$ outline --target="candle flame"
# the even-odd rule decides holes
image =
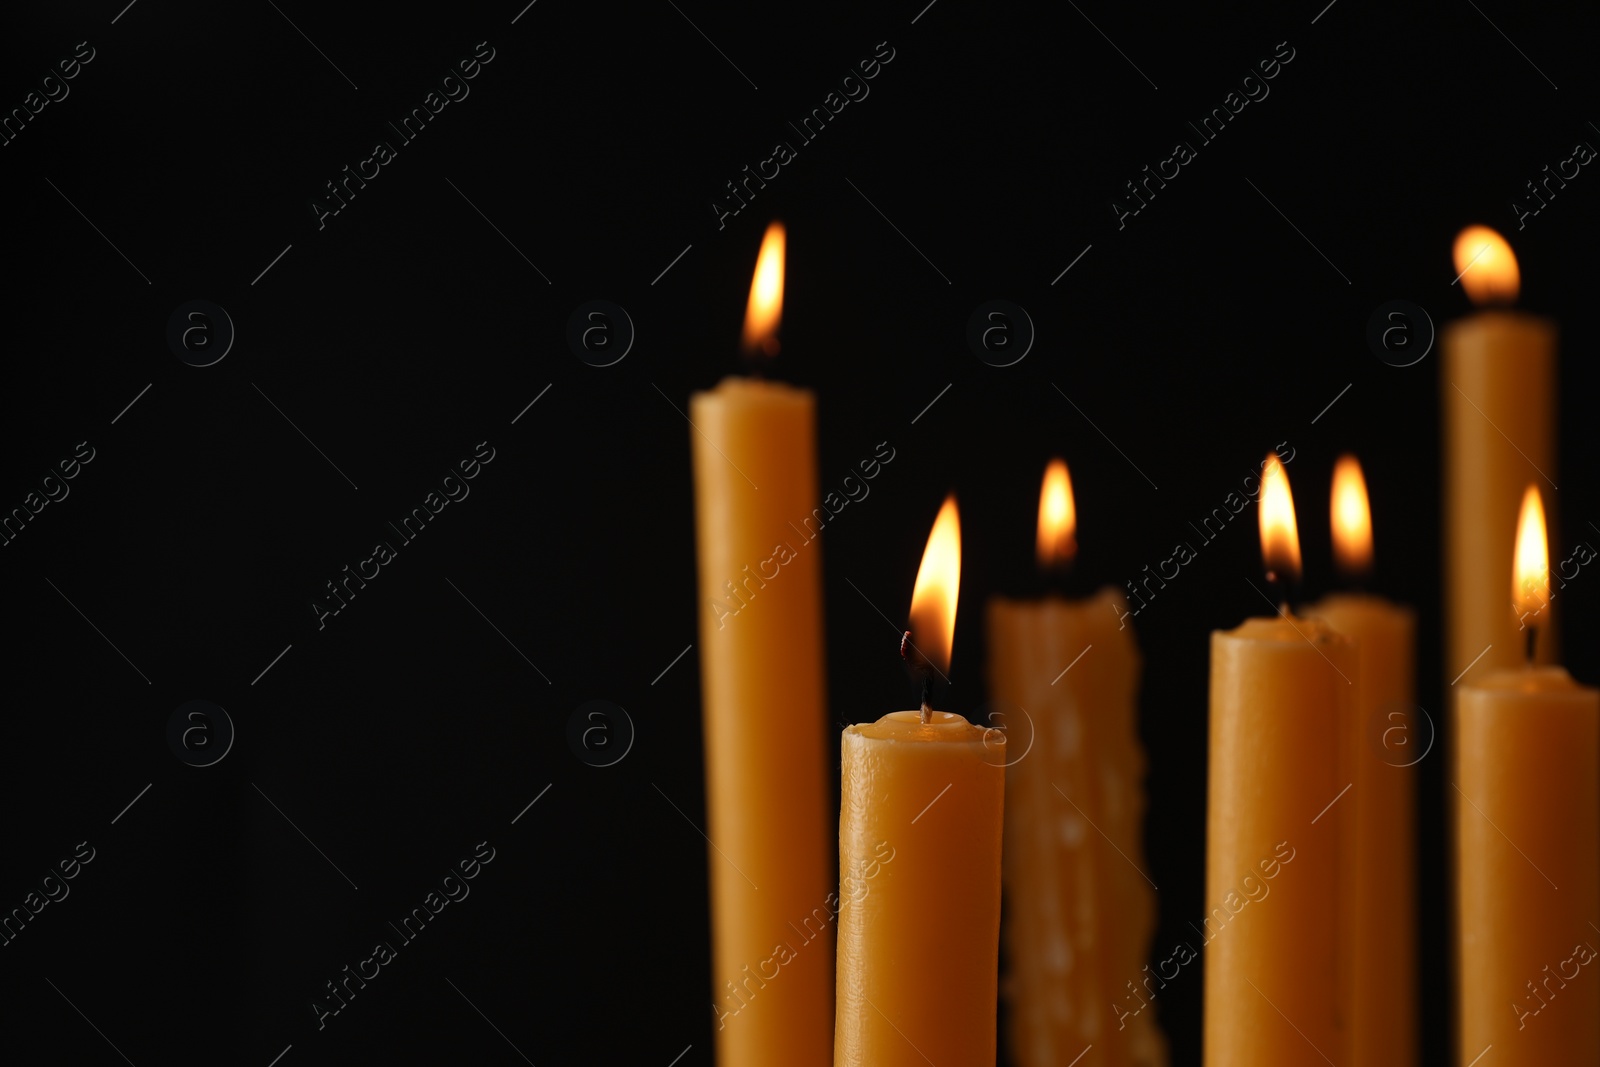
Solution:
[[[777,333],[781,319],[785,264],[786,234],[782,223],[775,221],[769,224],[761,245],[750,289],[741,347],[748,356],[760,352],[769,357],[776,355],[779,347]]]
[[[1075,504],[1068,469],[1064,460],[1055,457],[1048,465],[1041,486],[1037,531],[1037,554],[1040,567],[1046,569],[1070,562],[1076,554],[1076,525]]]
[[[941,672],[949,670],[952,651],[960,573],[960,537],[959,518],[955,496],[951,494],[944,502],[933,524],[914,586],[910,612],[912,640],[917,649]]]
[[[1536,485],[1529,485],[1522,500],[1514,549],[1513,580],[1513,602],[1519,618],[1538,614],[1548,602],[1548,545],[1545,519],[1541,496]]]
[[[1361,576],[1371,569],[1373,557],[1372,524],[1367,490],[1360,464],[1353,455],[1345,454],[1336,461],[1331,496],[1331,516],[1334,553],[1341,572],[1350,577]]]
[[[1301,572],[1301,557],[1293,502],[1287,475],[1277,455],[1269,453],[1262,476],[1260,495],[1260,532],[1264,564],[1270,577],[1297,581]]]
[[[1519,291],[1520,274],[1515,255],[1506,240],[1495,230],[1481,225],[1471,225],[1462,230],[1454,242],[1453,256],[1458,278],[1471,300],[1477,305],[1515,302]]]

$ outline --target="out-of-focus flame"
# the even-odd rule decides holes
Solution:
[[[1334,552],[1340,571],[1349,577],[1360,577],[1372,568],[1373,556],[1372,523],[1366,486],[1360,464],[1353,455],[1345,454],[1337,460],[1334,471],[1331,495],[1331,520]]]
[[[1263,471],[1260,495],[1260,530],[1263,558],[1269,577],[1289,581],[1297,581],[1301,573],[1301,557],[1295,513],[1287,475],[1277,454],[1270,454]]]
[[[1063,459],[1055,458],[1050,461],[1044,475],[1041,488],[1037,530],[1037,556],[1041,568],[1048,569],[1066,564],[1074,558],[1076,551],[1076,525],[1075,504],[1068,469]]]
[[[784,277],[786,238],[784,226],[775,221],[770,223],[763,239],[751,285],[743,331],[742,347],[747,356],[760,352],[770,357],[776,355],[779,347],[777,334],[781,319]]]
[[[940,672],[948,671],[950,665],[959,586],[961,553],[959,519],[955,495],[951,494],[945,501],[934,522],[914,586],[910,612],[910,626],[914,645]]]
[[[1480,225],[1472,225],[1462,230],[1454,242],[1453,257],[1459,280],[1473,302],[1478,305],[1515,302],[1520,286],[1520,273],[1515,256],[1506,240],[1496,230]]]
[[[1547,532],[1541,496],[1535,484],[1526,489],[1522,502],[1515,541],[1513,572],[1513,601],[1518,617],[1537,615],[1549,600],[1548,575],[1549,570]]]

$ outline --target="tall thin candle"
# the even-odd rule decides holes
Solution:
[[[1340,857],[1349,805],[1341,803],[1347,782],[1340,773],[1341,744],[1347,730],[1357,668],[1354,644],[1321,620],[1297,618],[1282,607],[1274,618],[1251,618],[1232,631],[1211,634],[1209,805],[1207,819],[1206,928],[1203,1055],[1206,1067],[1281,1067],[1285,1064],[1346,1063],[1348,974],[1340,964],[1341,888]],[[1276,456],[1270,456],[1263,474],[1260,520],[1266,567],[1286,585],[1299,577],[1300,554],[1288,478]]]
[[[1460,284],[1482,310],[1449,324],[1441,333],[1441,407],[1443,424],[1446,677],[1461,682],[1522,663],[1521,633],[1505,604],[1505,591],[1511,579],[1512,530],[1506,518],[1515,512],[1524,487],[1532,481],[1553,487],[1556,473],[1556,332],[1554,323],[1510,309],[1520,290],[1520,270],[1509,244],[1491,228],[1473,225],[1459,234],[1453,251]],[[1557,649],[1553,628],[1547,622],[1537,662],[1554,663]]]
[[[1417,719],[1415,700],[1415,612],[1371,593],[1342,593],[1328,596],[1307,611],[1357,643],[1354,714],[1344,740],[1351,791],[1341,802],[1348,805],[1350,860],[1344,875],[1353,895],[1343,948],[1346,965],[1355,977],[1350,1018],[1351,1063],[1408,1067],[1418,1061],[1416,838],[1416,765],[1426,754],[1432,735]],[[1373,565],[1373,525],[1364,476],[1354,456],[1345,455],[1336,463],[1330,504],[1335,552],[1341,572],[1352,582],[1368,575]]]
[[[828,1063],[832,992],[832,930],[795,944],[797,928],[815,929],[818,915],[830,920],[834,909],[825,747],[826,729],[819,546],[790,547],[789,521],[810,513],[818,498],[812,393],[771,381],[727,378],[712,391],[695,394],[690,406],[696,505],[708,849],[713,949],[713,1014],[720,1067],[823,1067]],[[752,287],[746,350],[772,352],[782,292],[783,230],[775,226],[764,243]]]
[[[1141,660],[1122,594],[1109,587],[1087,598],[991,599],[988,608],[989,690],[1022,750],[1012,752],[1007,773],[1004,853],[1006,988],[1011,1053],[1019,1067],[1056,1067],[1093,1045],[1095,1062],[1108,1067],[1160,1067],[1167,1062],[1165,1041],[1144,998],[1166,984],[1146,962],[1156,919],[1156,893],[1142,853],[1145,757],[1136,726]],[[1036,550],[1041,570],[1058,574],[1071,563],[1076,550],[1077,510],[1066,463],[1058,458],[1048,465],[1041,487]]]

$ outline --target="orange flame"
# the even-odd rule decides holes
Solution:
[[[1496,231],[1486,226],[1472,225],[1462,230],[1454,242],[1453,256],[1458,278],[1469,297],[1476,304],[1512,303],[1516,300],[1520,285],[1520,274],[1515,255],[1506,240]]]
[[[1269,454],[1262,476],[1260,496],[1260,530],[1263,558],[1269,577],[1297,581],[1301,573],[1301,557],[1293,502],[1287,475],[1277,454]]]
[[[1331,518],[1334,553],[1341,572],[1350,577],[1363,575],[1371,569],[1373,558],[1372,525],[1367,490],[1360,464],[1353,455],[1345,454],[1337,460],[1334,471],[1331,498]]]
[[[1528,485],[1521,506],[1515,542],[1513,572],[1513,602],[1519,618],[1538,614],[1548,602],[1548,545],[1545,519],[1541,496],[1535,485]]]
[[[955,496],[951,494],[944,502],[932,527],[913,590],[910,614],[912,640],[918,650],[941,672],[949,670],[952,651],[960,573],[960,535],[959,518]]]
[[[1037,531],[1037,553],[1040,566],[1046,569],[1070,562],[1076,554],[1076,525],[1075,504],[1068,469],[1063,459],[1053,458],[1047,466],[1041,487]]]
[[[784,278],[786,235],[783,225],[775,221],[769,224],[761,245],[750,289],[741,347],[747,355],[761,352],[770,357],[776,355],[779,347],[777,333],[781,319]]]

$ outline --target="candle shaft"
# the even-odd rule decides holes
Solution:
[[[1454,837],[1458,862],[1457,956],[1458,974],[1457,1065],[1468,1065],[1490,1045],[1497,1065],[1600,1064],[1600,929],[1600,811],[1600,690],[1579,686],[1558,666],[1493,673],[1463,690],[1456,706]]]
[[[840,820],[841,909],[839,923],[835,1067],[995,1067],[997,1032],[997,984],[1005,741],[999,732],[980,729],[958,715],[934,711],[931,723],[921,724],[919,711],[905,711],[846,729],[842,736],[842,800]]]
[[[1410,610],[1373,596],[1341,595],[1326,598],[1308,611],[1356,642],[1358,665],[1354,713],[1346,741],[1352,788],[1342,803],[1350,804],[1350,884],[1355,895],[1344,949],[1355,980],[1351,1016],[1351,1063],[1408,1067],[1418,1061],[1418,1023],[1416,895],[1416,766],[1435,741],[1431,724],[1420,718],[1415,701],[1415,614]]]
[[[1166,1062],[1166,1049],[1151,1008],[1128,992],[1128,982],[1143,990],[1158,901],[1142,853],[1145,757],[1137,735],[1137,694],[1141,664],[1132,629],[1120,624],[1127,603],[1112,589],[1080,602],[992,600],[989,606],[989,677],[996,720],[1003,714],[1013,749],[1007,774],[1004,861],[1010,1045],[1018,1067],[1056,1067],[1093,1045],[1096,1062],[1107,1067],[1155,1067]]]
[[[1520,666],[1525,653],[1524,636],[1510,607],[1515,516],[1524,491],[1530,483],[1546,487],[1545,499],[1555,502],[1550,479],[1556,477],[1556,334],[1552,323],[1513,311],[1482,311],[1448,325],[1441,335],[1441,398],[1443,431],[1446,642],[1445,675],[1466,681],[1493,670]],[[1555,663],[1558,641],[1546,615],[1538,650],[1538,662]]]
[[[1207,1067],[1281,1067],[1285,1064],[1346,1063],[1349,973],[1339,958],[1340,926],[1348,917],[1340,860],[1348,803],[1341,751],[1348,729],[1357,669],[1353,644],[1316,619],[1251,619],[1234,631],[1212,634],[1209,792],[1205,920],[1204,1061]]]
[[[723,1067],[822,1067],[829,1061],[832,1012],[832,936],[816,936],[815,928],[831,919],[835,906],[825,762],[826,717],[822,647],[820,545],[803,541],[791,524],[804,521],[818,501],[812,394],[782,384],[729,378],[712,391],[694,395],[691,406],[700,602],[700,641],[713,949],[713,999],[718,1063]],[[801,927],[814,932],[807,941],[795,933]]]

